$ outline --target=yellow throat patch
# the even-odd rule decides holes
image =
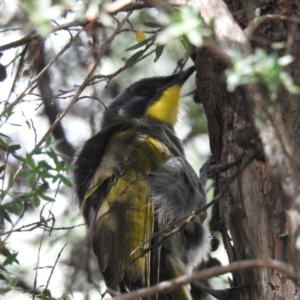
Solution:
[[[152,118],[170,125],[174,125],[176,123],[179,109],[180,101],[181,85],[175,85],[166,89],[163,93],[160,98],[151,105],[146,112],[146,115]]]

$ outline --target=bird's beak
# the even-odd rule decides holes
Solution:
[[[195,69],[194,65],[186,70],[170,76],[170,81],[161,89],[165,89],[167,88],[175,85],[179,85],[182,86],[185,82],[191,75],[195,70]]]

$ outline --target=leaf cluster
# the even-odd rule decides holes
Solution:
[[[299,93],[299,88],[294,84],[292,79],[288,73],[283,69],[293,61],[293,57],[290,55],[279,57],[275,54],[269,54],[262,49],[256,49],[253,54],[243,59],[239,53],[235,53],[233,57],[233,66],[226,71],[226,78],[229,91],[233,91],[237,87],[241,85],[254,84],[258,84],[262,89],[269,99],[273,93],[277,93],[278,89],[282,84],[290,93]]]

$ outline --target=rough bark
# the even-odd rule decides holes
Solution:
[[[197,71],[197,89],[207,117],[210,141],[211,151],[215,159],[220,162],[233,161],[242,157],[240,165],[255,155],[253,160],[231,185],[221,200],[214,208],[212,228],[221,232],[226,250],[230,261],[261,258],[266,259],[271,258],[291,264],[295,266],[299,265],[299,259],[294,240],[290,234],[287,210],[291,206],[282,190],[263,154],[252,125],[250,109],[244,93],[240,90],[229,93],[224,82],[224,68],[208,49],[202,49],[198,54],[196,63]],[[250,288],[243,290],[238,294],[237,299],[300,299],[300,292],[297,286],[278,271],[263,269],[255,269],[233,274],[233,286],[250,286]],[[299,33],[296,28],[284,21],[266,22],[259,26],[255,32],[255,36],[260,38],[261,43],[256,40],[252,46],[269,49],[272,42],[284,41],[290,43],[290,51],[296,59],[288,70],[297,84],[300,80],[300,68]],[[299,129],[300,123],[298,115],[299,109],[299,96],[293,96],[283,89],[278,96],[286,137],[295,162],[299,171],[300,140]],[[260,8],[262,15],[270,13],[291,16],[296,12],[291,1],[243,1],[247,5],[242,6],[239,1],[226,1],[232,14],[241,27],[245,28],[253,16],[247,11],[246,7]],[[216,177],[216,194],[221,190],[227,177],[234,173],[240,167],[238,166]]]

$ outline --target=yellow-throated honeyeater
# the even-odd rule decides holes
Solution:
[[[86,142],[75,163],[75,180],[76,190],[90,234],[94,251],[97,257],[99,266],[108,287],[123,293],[178,277],[189,272],[205,258],[210,248],[210,235],[208,229],[202,225],[203,217],[198,217],[179,232],[166,238],[159,234],[164,230],[174,228],[180,225],[183,219],[205,204],[205,194],[197,176],[185,157],[183,148],[173,129],[176,122],[180,103],[181,86],[194,71],[193,67],[172,76],[143,79],[133,84],[115,98],[104,114],[102,122],[102,130]],[[183,287],[167,294],[158,295],[158,299],[181,300],[191,299],[190,293],[187,287]]]

